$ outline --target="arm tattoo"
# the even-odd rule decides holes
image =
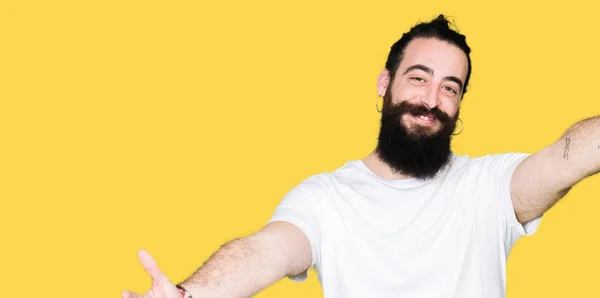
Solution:
[[[570,136],[567,136],[565,140],[565,144],[563,158],[568,159],[569,150],[570,140]]]

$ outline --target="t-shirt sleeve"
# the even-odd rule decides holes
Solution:
[[[504,244],[507,255],[518,240],[523,236],[531,236],[536,232],[543,216],[533,219],[523,224],[518,221],[514,208],[510,193],[510,187],[511,179],[518,165],[530,155],[526,153],[503,153],[505,154],[492,155],[488,157],[490,178],[494,181],[491,182],[495,189],[494,191],[497,195],[495,197],[496,203],[495,205],[500,213],[500,218],[504,234]]]
[[[290,223],[298,227],[307,237],[310,243],[312,251],[312,262],[309,268],[303,272],[297,275],[288,277],[293,281],[298,282],[302,282],[307,279],[309,270],[317,265],[320,259],[321,231],[322,219],[321,204],[327,194],[325,187],[319,176],[315,175],[308,178],[289,191],[275,209],[274,213],[266,224],[277,221],[282,221]]]

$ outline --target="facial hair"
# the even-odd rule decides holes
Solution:
[[[452,118],[436,107],[432,109],[422,105],[417,105],[404,101],[396,105],[392,104],[391,93],[388,89],[384,98],[384,102],[382,111],[381,124],[376,152],[381,160],[392,168],[394,172],[421,179],[429,179],[435,177],[448,163],[451,157],[451,141],[458,117],[458,113]],[[430,127],[423,126],[413,123],[410,128],[405,125],[402,118],[406,115],[409,117],[422,115],[431,114],[441,124],[437,131],[433,132]]]

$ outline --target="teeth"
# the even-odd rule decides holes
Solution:
[[[430,121],[433,120],[433,117],[429,117],[422,115],[418,117],[421,119]]]

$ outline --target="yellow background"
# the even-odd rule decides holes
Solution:
[[[598,9],[587,1],[538,2],[520,1],[386,1],[382,2],[334,1],[232,1],[214,2],[178,1],[23,1],[0,1],[0,296],[83,297],[119,297],[123,288],[144,292],[150,283],[135,254],[145,247],[171,279],[178,282],[187,276],[225,241],[252,233],[265,223],[284,194],[304,178],[316,173],[333,170],[349,160],[365,157],[375,145],[379,116],[375,109],[377,77],[391,45],[412,25],[442,13],[450,15],[473,48],[473,77],[461,111],[466,130],[452,143],[456,152],[473,156],[511,151],[534,152],[552,142],[573,122],[599,113]],[[536,236],[523,238],[514,249],[508,263],[508,297],[599,297],[600,245],[597,241],[600,177],[592,177],[577,185],[568,196],[547,214]],[[255,297],[323,297],[313,270],[308,281],[300,284],[284,279]]]

